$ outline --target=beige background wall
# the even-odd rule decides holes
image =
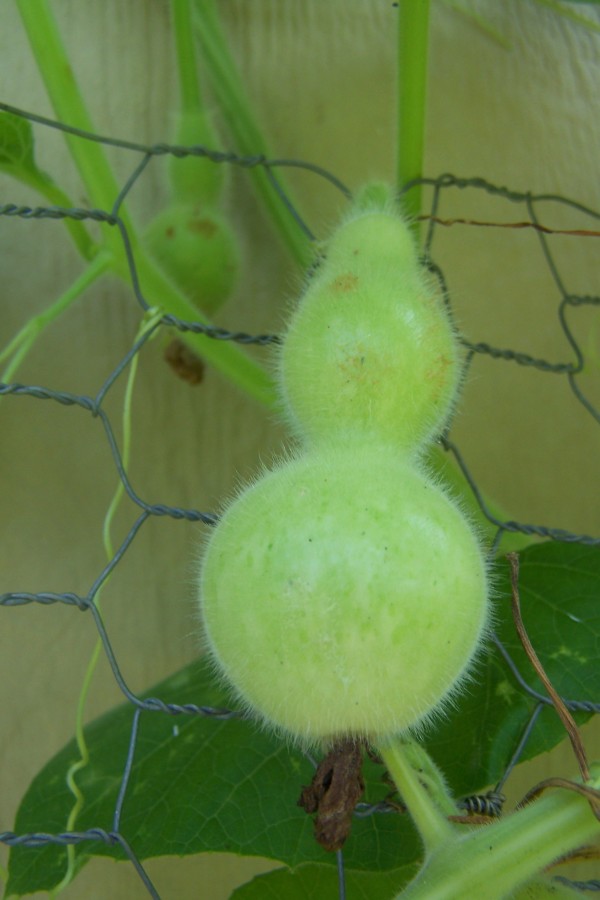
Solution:
[[[600,210],[598,107],[600,38],[527,0],[471,3],[509,42],[501,47],[463,14],[433,0],[426,174],[478,175],[514,189],[563,194]],[[371,177],[393,177],[394,11],[390,2],[295,0],[229,0],[220,4],[240,67],[275,154],[305,159],[325,166],[352,187]],[[8,398],[0,403],[1,590],[86,591],[104,563],[100,528],[117,479],[100,424],[78,410],[33,400]],[[574,400],[564,378],[478,358],[453,432],[478,482],[517,519],[599,534],[597,487],[600,429]],[[280,446],[283,432],[270,415],[211,372],[196,390],[175,379],[162,361],[162,342],[156,339],[142,353],[134,403],[134,437],[131,474],[135,488],[147,500],[214,511],[223,495]],[[21,795],[38,768],[72,736],[76,699],[95,636],[91,620],[63,607],[35,606],[0,612],[0,680],[5,687],[0,735],[0,829],[10,828]],[[167,3],[159,0],[56,0],[52,3],[98,132],[149,142],[167,139],[176,86]],[[573,359],[556,319],[558,297],[533,232],[458,228],[437,231],[434,256],[446,271],[460,323],[469,338],[556,361]],[[196,656],[192,561],[203,526],[153,519],[142,531],[103,597],[107,626],[129,685],[142,690]],[[131,344],[140,317],[130,290],[111,279],[89,293],[43,336],[17,375],[21,381],[79,393],[95,393]],[[2,259],[1,346],[32,316],[62,292],[82,267],[59,223],[0,220]],[[301,280],[258,211],[245,174],[235,172],[229,199],[244,249],[245,264],[238,292],[219,316],[219,324],[247,330],[276,330]],[[0,31],[1,95],[6,101],[43,114],[52,114],[12,3],[3,5]],[[155,861],[148,866],[164,898],[226,897],[242,868],[225,859],[207,866],[203,860]],[[563,277],[572,292],[600,293],[596,239],[552,238]],[[104,862],[91,864],[64,896],[132,898],[146,896],[129,867]],[[320,236],[341,206],[337,193],[312,175],[290,174],[310,226]],[[479,193],[445,194],[442,214],[493,220],[525,219],[524,211]],[[58,134],[36,128],[38,159],[82,205],[86,199]],[[597,307],[569,314],[578,338],[595,353],[595,363],[580,384],[597,404],[600,400],[600,329]],[[143,177],[130,204],[142,222],[165,200],[164,171],[156,163]],[[90,717],[122,699],[104,662],[91,690]],[[555,227],[594,227],[590,221],[553,206],[547,215]],[[35,195],[3,177],[0,182],[5,201],[37,203]],[[126,502],[118,515],[115,541],[122,539],[138,513]],[[540,763],[544,773],[574,769],[568,751]],[[132,170],[132,156],[109,152],[121,180]],[[119,436],[122,386],[106,403]]]

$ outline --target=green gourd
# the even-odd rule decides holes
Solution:
[[[223,198],[225,171],[224,167],[203,156],[192,155],[184,157],[170,156],[167,164],[172,200],[150,222],[143,234],[146,246],[165,273],[199,310],[210,317],[214,314],[231,294],[236,284],[240,264],[238,239],[220,207]],[[215,150],[219,145],[212,123],[204,110],[184,111],[178,115],[173,143],[179,146],[201,146]]]
[[[147,247],[164,271],[201,311],[210,317],[231,294],[237,279],[239,264],[239,252],[236,238],[225,217],[216,209],[200,203],[174,202],[156,215],[147,228],[144,236]]]
[[[462,683],[487,625],[486,572],[476,537],[458,509],[441,488],[388,445],[342,443],[325,446],[284,463],[255,482],[230,505],[210,539],[205,553],[200,587],[207,646],[218,669],[232,685],[241,703],[268,725],[306,744],[348,735],[378,739],[418,727],[437,712]]]
[[[388,199],[376,206],[369,191],[356,204],[325,246],[325,258],[308,283],[303,298],[290,319],[279,361],[279,373],[284,407],[292,430],[302,439],[315,443],[328,436],[361,432],[366,436],[377,435],[414,454],[440,434],[452,411],[460,383],[461,355],[455,332],[436,285],[420,264],[408,223]]]
[[[359,737],[375,742],[417,730],[441,712],[469,677],[489,624],[488,575],[478,536],[456,501],[424,467],[423,454],[450,417],[460,382],[460,344],[443,304],[420,265],[409,227],[390,200],[390,191],[368,186],[325,246],[325,258],[312,276],[285,333],[277,372],[283,411],[296,433],[298,448],[237,495],[210,536],[200,562],[199,596],[206,648],[216,668],[245,709],[266,726],[306,746]]]

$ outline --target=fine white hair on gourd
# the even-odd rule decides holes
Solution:
[[[453,410],[461,381],[462,359],[455,329],[433,277],[422,267],[409,223],[400,213],[389,193],[377,185],[360,193],[355,205],[326,243],[325,257],[309,282],[289,322],[279,355],[278,378],[283,407],[290,428],[298,438],[312,444],[330,434],[362,432],[379,436],[416,455],[443,431]]]
[[[468,681],[489,626],[489,577],[478,534],[456,499],[426,467],[423,455],[448,421],[462,380],[459,342],[446,308],[421,265],[409,225],[396,209],[390,189],[375,184],[359,193],[353,208],[327,241],[323,260],[312,275],[285,332],[277,372],[283,408],[299,444],[235,495],[208,540],[200,573],[200,599],[206,647],[216,669],[242,705],[261,725],[305,746],[352,737],[378,741],[400,733],[417,733],[454,703]]]

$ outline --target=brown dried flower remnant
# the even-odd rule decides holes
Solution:
[[[364,783],[361,772],[362,762],[361,745],[352,740],[346,740],[335,745],[325,758],[321,761],[309,786],[303,788],[298,804],[309,814],[316,813],[315,824],[315,839],[326,851],[337,851],[342,847],[350,832],[353,812],[364,791]]]

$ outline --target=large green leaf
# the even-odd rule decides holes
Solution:
[[[596,701],[600,693],[600,547],[565,543],[546,543],[532,546],[520,554],[520,595],[523,620],[531,641],[552,683],[562,696],[570,700]],[[523,690],[495,646],[491,642],[474,673],[473,679],[457,708],[436,730],[427,742],[428,749],[445,773],[457,796],[472,792],[497,781],[502,775],[537,704],[536,700]],[[497,564],[494,581],[495,631],[512,658],[525,681],[541,694],[546,693],[530,664],[516,634],[511,613],[510,571],[506,559]],[[551,749],[567,735],[554,709],[548,705],[540,715],[521,757],[523,761]],[[580,725],[589,719],[590,713],[577,712],[575,718]]]
[[[230,852],[271,858],[293,868],[312,862],[332,869],[328,876],[318,869],[303,869],[302,879],[313,871],[321,878],[335,878],[335,856],[322,850],[313,839],[311,819],[296,805],[301,789],[312,777],[312,764],[301,754],[243,720],[220,721],[189,715],[170,716],[153,712],[143,712],[131,777],[119,829],[140,858],[213,852]],[[597,697],[600,687],[599,636],[600,548],[550,543],[532,547],[521,554],[521,597],[524,620],[532,641],[555,686],[566,697],[583,700]],[[429,734],[427,745],[458,797],[496,780],[502,773],[537,702],[523,691],[494,647],[481,659],[469,688],[453,713]],[[91,760],[77,778],[87,801],[76,825],[78,831],[94,827],[110,830],[129,743],[133,709],[127,703],[101,717],[85,729]],[[377,814],[356,820],[343,852],[349,872],[392,871],[417,860],[421,846],[407,815]],[[65,773],[77,754],[72,742],[36,776],[23,800],[15,826],[16,833],[64,831],[73,800],[65,784]],[[61,880],[65,870],[65,850],[53,846],[11,851],[9,891],[16,894],[51,888]],[[151,690],[150,695],[178,704],[193,702],[215,707],[228,706],[229,699],[202,662],[187,667]],[[526,679],[534,688],[541,690],[515,634],[511,616],[508,566],[501,562],[495,582],[495,629]],[[549,749],[561,740],[565,733],[553,709],[543,712],[523,755],[524,759]],[[388,793],[380,767],[368,760],[365,766],[368,802],[377,803]],[[95,840],[76,847],[80,864],[93,854],[124,858],[121,850]]]
[[[326,853],[314,840],[312,821],[296,804],[302,787],[311,781],[313,769],[307,758],[243,720],[216,721],[189,715],[176,717],[146,711],[141,719],[131,780],[124,804],[120,830],[140,858],[217,851],[269,857],[293,866],[310,860],[335,865],[335,855]],[[75,827],[80,831],[95,827],[110,830],[129,743],[133,711],[128,703],[101,717],[85,729],[91,762],[76,778],[87,800]],[[391,869],[417,857],[419,841],[407,816],[382,815],[357,819],[345,849],[349,866],[358,869]],[[33,781],[22,802],[15,825],[16,833],[63,832],[73,800],[64,780],[67,769],[77,757],[74,741],[52,759]],[[8,892],[17,894],[52,888],[65,873],[66,854],[63,848],[48,846],[34,849],[22,848],[11,850]],[[228,698],[214,681],[209,667],[198,661],[155,687],[149,695],[180,704],[192,702],[215,707],[227,706]],[[381,801],[390,789],[381,781],[382,769],[369,761],[365,768],[368,800]],[[96,841],[78,845],[76,851],[81,864],[92,854],[125,858],[121,849]]]
[[[258,876],[232,893],[232,900],[339,900],[339,887],[337,871],[333,867],[315,863],[308,863],[298,866],[293,872],[289,869],[279,869]],[[349,900],[389,900],[409,882],[416,873],[417,865],[408,865],[395,870],[383,872],[363,872],[345,868],[345,878],[346,894]]]

